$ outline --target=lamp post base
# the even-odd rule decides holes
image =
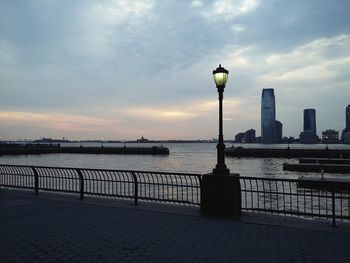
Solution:
[[[211,174],[216,175],[228,175],[230,174],[230,170],[225,167],[223,168],[214,168],[213,171],[213,173]]]
[[[200,207],[202,212],[209,214],[221,216],[237,216],[241,215],[241,188],[239,178],[239,174],[220,175],[211,173],[202,175],[201,188],[201,203]]]

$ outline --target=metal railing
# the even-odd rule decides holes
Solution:
[[[144,200],[177,203],[200,206],[200,196],[201,174],[158,172],[92,169],[78,168],[66,168],[16,165],[0,165],[0,186],[9,187],[31,189],[37,194],[41,191],[50,191],[77,194],[82,198],[86,195],[112,197],[133,199],[135,204],[140,200]],[[259,212],[307,217],[330,218],[335,224],[335,219],[350,220],[350,191],[342,191],[338,192],[305,188],[301,188],[297,179],[285,179],[254,177],[244,177],[239,177],[241,186],[242,210],[250,212]]]
[[[113,197],[133,199],[136,205],[139,200],[145,200],[167,202],[196,205],[200,205],[200,185],[201,175],[185,173],[156,172],[116,170],[52,167],[13,165],[4,165],[0,164],[0,186],[7,187],[30,189],[34,190],[37,195],[41,191],[47,191],[79,194],[81,199],[86,195]]]
[[[304,187],[301,187],[301,181],[297,179],[281,179],[273,178],[251,177],[240,177],[242,200],[242,208],[246,211],[289,215],[303,217],[307,217],[328,218],[332,220],[335,225],[335,219],[350,220],[350,190],[321,190]],[[327,186],[327,181],[322,183]]]

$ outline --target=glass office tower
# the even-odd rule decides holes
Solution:
[[[349,104],[346,108],[346,130],[349,131],[350,131],[350,106]]]
[[[315,109],[304,109],[304,121],[303,132],[300,133],[299,137],[300,143],[310,144],[311,143],[317,143],[318,139],[316,131],[316,113]]]
[[[304,109],[304,131],[310,131],[316,135],[316,114],[315,109]]]
[[[261,106],[261,142],[264,143],[272,143],[276,142],[276,136],[275,121],[276,119],[275,114],[275,100],[274,89],[270,88],[266,89],[263,89],[262,93]]]
[[[346,118],[346,126],[342,133],[342,142],[348,144],[350,144],[350,106],[349,104],[346,108],[345,112]]]

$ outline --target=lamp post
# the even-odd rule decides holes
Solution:
[[[223,137],[223,93],[228,77],[228,70],[220,66],[212,72],[219,96],[219,132],[217,148],[217,163],[212,173],[206,174],[203,175],[201,181],[201,201],[200,206],[202,212],[215,215],[226,216],[234,215],[239,216],[241,213],[241,190],[239,178],[239,174],[231,174],[225,163],[225,147]]]
[[[287,148],[289,151],[290,147],[290,137],[287,138],[288,148]]]
[[[222,67],[220,63],[219,67],[214,70],[213,71],[213,76],[217,89],[218,93],[219,105],[219,131],[217,149],[217,162],[216,166],[213,170],[213,174],[219,175],[228,175],[230,172],[225,163],[225,146],[223,138],[223,96],[224,90],[228,77],[229,71]]]

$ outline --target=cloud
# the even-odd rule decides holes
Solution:
[[[106,129],[111,126],[117,124],[117,121],[99,117],[93,117],[78,115],[71,114],[53,113],[42,113],[26,112],[22,112],[0,111],[0,120],[3,127],[9,126],[13,126],[28,125],[38,126],[45,129],[54,130],[62,130],[66,132],[81,132],[100,131]]]
[[[223,20],[231,20],[242,15],[248,14],[256,9],[260,4],[260,0],[216,0],[204,9],[202,13],[203,17],[211,21],[215,22]]]
[[[165,119],[170,121],[176,119],[182,119],[191,118],[196,116],[196,114],[189,112],[174,109],[174,110],[159,109],[153,108],[138,108],[134,109],[130,109],[125,112],[127,113],[145,119],[150,119],[148,118],[155,119]]]
[[[135,0],[131,1],[125,0],[116,0],[112,1],[100,1],[92,3],[89,15],[93,15],[93,21],[109,26],[114,26],[122,24],[136,23],[134,22],[141,23],[140,19],[145,19],[145,17],[149,16],[150,12],[153,8],[155,1],[151,0]]]
[[[203,4],[203,2],[199,0],[194,0],[191,2],[191,6],[194,7],[201,7]]]
[[[6,1],[1,4],[0,17],[0,112],[40,113],[49,116],[40,121],[31,115],[25,117],[34,122],[26,122],[15,114],[6,119],[6,126],[0,129],[3,134],[15,132],[25,135],[33,123],[43,128],[31,134],[57,134],[66,131],[75,136],[83,129],[92,136],[117,137],[140,136],[142,131],[150,137],[160,137],[176,136],[176,131],[184,137],[206,136],[210,138],[217,133],[217,96],[211,72],[220,63],[231,72],[225,92],[225,129],[232,133],[251,128],[260,129],[260,101],[261,89],[266,86],[275,88],[278,116],[290,133],[299,133],[301,113],[304,107],[314,107],[318,109],[318,118],[324,118],[331,127],[343,127],[343,107],[348,103],[349,94],[350,18],[347,13],[349,2],[340,0],[337,4],[313,0],[284,2],[279,1],[227,0],[159,1],[155,0],[75,1],[55,1]],[[88,116],[86,123],[80,118],[75,119],[71,116]],[[332,114],[339,113],[336,117],[327,115],[326,109]],[[50,118],[58,120],[56,126]],[[99,124],[98,119],[108,122]]]
[[[144,118],[148,119],[148,118],[161,120],[166,119],[170,121],[179,120],[185,120],[191,118],[202,118],[209,113],[214,112],[216,113],[218,108],[218,100],[208,100],[206,101],[192,101],[188,103],[183,103],[180,105],[168,107],[158,107],[140,108],[138,107],[125,109],[125,113]],[[226,99],[224,103],[227,108],[231,111],[235,109],[240,106],[240,101],[232,99]]]
[[[262,81],[274,84],[293,82],[293,83],[302,81],[311,82],[323,82],[326,80],[334,83],[338,82],[336,78],[344,70],[349,71],[345,68],[349,68],[350,64],[350,35],[343,34],[330,38],[325,38],[317,39],[309,43],[299,46],[289,53],[281,54],[273,54],[266,57],[265,61],[268,67],[273,68],[270,72],[262,76]]]

